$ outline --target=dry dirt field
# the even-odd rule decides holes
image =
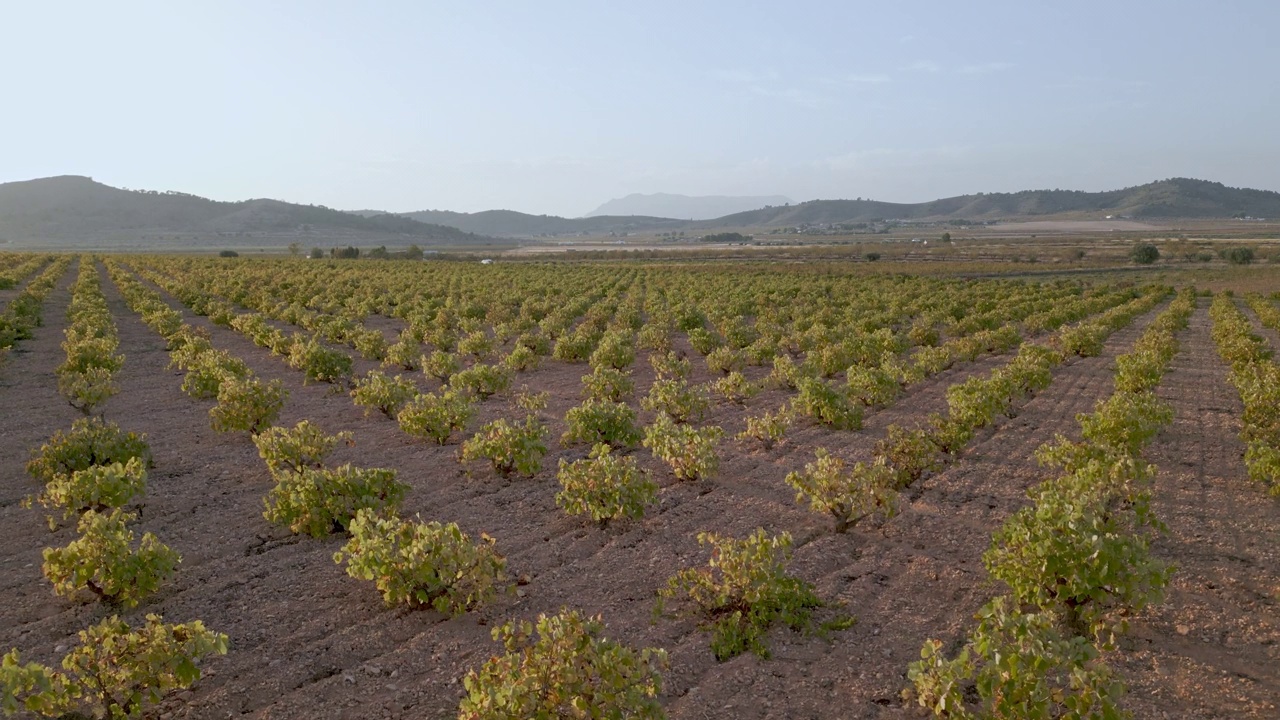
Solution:
[[[803,422],[770,451],[733,442],[746,413],[729,403],[714,404],[705,422],[725,428],[721,468],[712,479],[683,483],[645,450],[635,454],[661,486],[659,503],[642,519],[601,529],[556,507],[556,461],[583,457],[584,448],[558,446],[565,412],[580,401],[584,365],[548,360],[516,381],[549,393],[550,450],[535,478],[501,479],[483,464],[459,465],[457,436],[443,447],[415,441],[386,416],[366,414],[330,383],[303,384],[303,375],[243,336],[195,314],[162,290],[164,299],[264,379],[281,379],[290,394],[279,425],[309,419],[329,432],[352,431],[356,445],[336,451],[335,461],[395,468],[411,488],[400,513],[456,522],[470,535],[493,535],[512,575],[524,577],[518,593],[454,619],[429,611],[385,607],[373,584],[353,579],[331,558],[345,538],[311,539],[267,523],[261,511],[271,481],[249,437],[210,430],[207,402],[185,396],[162,337],[141,322],[103,271],[102,284],[126,360],[103,416],[146,435],[155,457],[137,532],[151,531],[183,556],[177,574],[127,618],[155,612],[174,622],[196,619],[231,637],[228,655],[204,660],[201,682],[158,706],[157,718],[455,718],[464,675],[501,649],[489,636],[495,624],[568,606],[603,615],[612,636],[634,647],[663,647],[671,654],[661,699],[670,718],[903,718],[924,716],[901,698],[907,667],[928,637],[955,646],[974,625],[973,613],[998,592],[980,561],[998,524],[1028,502],[1026,490],[1047,477],[1032,453],[1057,433],[1079,437],[1075,416],[1112,392],[1115,356],[1127,350],[1164,303],[1108,338],[1101,356],[1072,359],[1054,370],[1052,384],[975,438],[957,460],[905,490],[898,514],[834,535],[828,518],[799,505],[783,479],[825,446],[852,458],[866,456],[892,423],[907,423],[946,409],[947,387],[990,371],[1008,357],[986,355],[918,382],[887,410],[868,411],[863,429],[846,433]],[[1130,631],[1108,658],[1130,689],[1122,704],[1138,718],[1277,718],[1280,710],[1280,506],[1245,475],[1239,431],[1242,407],[1210,336],[1207,300],[1201,300],[1159,391],[1177,416],[1145,453],[1159,468],[1155,507],[1168,526],[1154,552],[1178,566],[1165,600],[1132,618]],[[56,378],[75,265],[46,299],[43,324],[0,368],[0,648],[20,647],[26,659],[53,663],[80,630],[112,612],[100,604],[56,597],[41,572],[41,550],[73,540],[75,528],[46,529],[43,511],[20,504],[39,489],[22,467],[34,448],[81,416],[59,395]],[[678,569],[707,561],[695,538],[701,530],[744,536],[759,526],[797,539],[791,570],[857,618],[854,626],[824,639],[777,628],[770,635],[772,659],[746,654],[718,663],[694,620],[651,617],[656,590]],[[515,413],[501,394],[483,403],[473,425]],[[643,353],[635,365],[636,397],[642,397],[655,377]],[[786,398],[781,390],[768,390],[748,403],[752,409],[775,408]],[[370,317],[393,341],[401,320]],[[706,367],[695,361],[693,381],[714,379]],[[356,377],[379,364],[355,356]],[[760,380],[767,369],[751,366],[747,375]]]

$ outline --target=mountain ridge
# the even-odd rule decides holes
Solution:
[[[570,218],[497,210],[469,213],[433,210],[393,214],[374,211],[345,212],[325,207],[265,199],[217,201],[183,193],[128,190],[108,186],[83,176],[59,176],[0,184],[0,241],[35,246],[57,244],[125,247],[158,238],[163,245],[181,234],[186,242],[205,248],[211,243],[246,245],[283,245],[293,240],[312,245],[356,244],[482,246],[503,242],[497,238],[520,238],[617,235],[643,233],[698,233],[718,229],[776,228],[869,223],[886,220],[931,221],[962,220],[1101,219],[1106,215],[1148,220],[1227,218],[1231,217],[1280,218],[1280,193],[1187,178],[1173,178],[1111,191],[1030,190],[1013,193],[977,193],[918,203],[894,203],[871,200],[818,200],[756,209],[701,221],[635,215]]]
[[[465,243],[486,239],[452,227],[421,223],[395,214],[360,216],[321,206],[298,204],[263,198],[238,201],[217,201],[186,193],[130,190],[109,186],[85,176],[65,175],[0,184],[0,239],[16,242],[43,241],[81,243],[160,235],[233,236],[246,234],[315,236],[318,241],[347,238],[375,241]]]
[[[891,219],[927,221],[965,220],[984,221],[1037,218],[1044,219],[1066,215],[1111,215],[1150,220],[1180,218],[1228,218],[1234,216],[1280,218],[1280,192],[1230,187],[1216,182],[1184,178],[1173,178],[1121,189],[1096,192],[1065,190],[1030,190],[1013,193],[975,193],[919,203],[899,203],[871,200],[818,200],[756,209],[701,221],[639,216],[602,216],[578,218],[526,214],[508,210],[494,210],[471,213],[431,210],[399,214],[422,221],[447,225],[480,234],[505,237],[523,237],[618,234],[629,232],[701,231],[722,228],[775,228],[822,224],[857,224]]]

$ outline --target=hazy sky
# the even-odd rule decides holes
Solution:
[[[1280,0],[1199,0],[852,2],[589,2],[269,1],[61,2],[6,0],[0,33],[0,60],[5,68],[0,107],[0,181],[80,173],[117,186],[190,192],[220,199],[269,197],[341,208],[482,210],[496,208],[576,216],[628,193],[783,194],[795,200],[862,197],[909,202],[965,193],[1036,188],[1111,189],[1179,175],[1280,191]]]

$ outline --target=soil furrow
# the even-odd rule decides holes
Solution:
[[[173,580],[126,617],[159,611],[172,621],[200,620],[231,637],[230,654],[204,663],[208,671],[197,687],[160,708],[173,717],[221,719],[233,714],[262,718],[455,717],[462,676],[501,649],[489,636],[495,624],[569,606],[604,615],[611,636],[633,646],[664,646],[672,662],[664,680],[664,703],[671,718],[868,718],[913,716],[897,695],[925,637],[953,640],[970,627],[972,613],[996,590],[986,583],[980,558],[999,522],[1026,502],[1025,489],[1046,476],[1030,456],[1056,433],[1077,435],[1076,415],[1110,393],[1114,357],[1130,345],[1160,308],[1111,336],[1101,357],[1075,360],[1056,369],[1053,384],[972,442],[960,459],[906,492],[898,517],[833,535],[830,520],[799,505],[782,479],[824,446],[852,459],[864,459],[890,423],[910,424],[945,408],[945,388],[1008,362],[1008,353],[958,365],[911,388],[896,404],[868,415],[862,432],[840,432],[802,423],[774,451],[750,451],[729,439],[742,428],[744,409],[716,403],[703,422],[725,427],[721,471],[710,481],[680,482],[645,449],[633,453],[662,486],[659,503],[644,519],[600,529],[586,519],[568,517],[555,505],[557,460],[584,457],[587,446],[559,447],[565,412],[581,400],[581,379],[590,366],[547,360],[538,370],[517,375],[514,385],[550,391],[548,455],[535,479],[501,478],[479,462],[465,468],[455,461],[459,438],[441,447],[416,441],[379,413],[367,417],[340,388],[303,382],[303,375],[242,335],[197,316],[148,280],[139,280],[264,379],[279,379],[291,393],[279,424],[311,420],[328,432],[354,431],[355,447],[339,447],[330,461],[393,467],[411,487],[401,513],[458,524],[468,533],[493,535],[513,577],[522,578],[517,592],[460,618],[384,606],[373,584],[350,578],[332,557],[344,538],[300,538],[267,523],[261,512],[271,481],[248,436],[215,434],[209,426],[210,401],[194,401],[181,392],[182,374],[169,369],[164,340],[128,309],[114,283],[102,282],[127,361],[118,377],[121,392],[105,404],[106,416],[147,435],[156,458],[137,531],[151,531],[185,557]],[[781,630],[771,633],[772,661],[745,655],[717,664],[708,647],[709,638],[692,619],[651,619],[655,593],[677,569],[707,562],[695,536],[704,529],[741,537],[759,526],[796,537],[793,570],[859,618],[856,626],[825,639]],[[0,503],[0,551],[11,605],[0,610],[0,650],[19,645],[32,659],[50,661],[60,645],[109,609],[55,598],[39,573],[39,549],[68,535],[42,532],[42,513]],[[27,450],[78,415],[59,398],[54,377],[71,274],[49,298],[46,325],[16,358],[10,372],[22,385],[0,389],[0,399],[34,408],[30,420],[4,416],[3,497],[19,498],[32,487],[21,468]],[[1235,649],[1262,646],[1266,636],[1240,636],[1251,603],[1272,613],[1274,574],[1212,575],[1213,589],[1197,583],[1174,587],[1169,602],[1199,608],[1220,595],[1232,609],[1203,630],[1231,640],[1206,661],[1252,687],[1269,687],[1266,672],[1252,672]],[[1262,549],[1248,533],[1214,528],[1209,539],[1166,548],[1191,563],[1253,568]],[[1170,664],[1186,656],[1202,630],[1164,636],[1165,626],[1142,618],[1132,640],[1159,646]],[[1181,512],[1228,525],[1194,477]],[[502,397],[481,402],[472,425],[523,414]],[[645,352],[635,364],[636,402],[654,380]],[[751,413],[777,407],[789,394],[770,389],[748,403]],[[1187,388],[1194,402],[1226,402],[1199,388]],[[693,382],[713,379],[696,355]],[[1124,653],[1127,676],[1140,656]],[[409,372],[428,390],[439,384]],[[1188,372],[1206,364],[1179,359]]]
[[[1162,708],[1179,707],[1179,718],[1274,718],[1280,707],[1280,677],[1273,671],[1280,663],[1280,536],[1276,500],[1267,497],[1263,487],[1248,480],[1242,460],[1244,446],[1238,438],[1242,407],[1209,333],[1212,324],[1203,302],[1180,339],[1183,345],[1157,393],[1176,410],[1174,424],[1153,442],[1146,456],[1160,468],[1153,505],[1170,530],[1152,545],[1156,555],[1177,565],[1165,602],[1134,618],[1130,635],[1111,661],[1121,669],[1130,690],[1125,702],[1137,717],[1157,717]]]

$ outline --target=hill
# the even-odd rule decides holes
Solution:
[[[421,223],[406,217],[383,214],[366,217],[319,206],[302,205],[267,199],[222,202],[182,193],[126,190],[106,185],[81,176],[64,176],[0,184],[0,239],[16,245],[57,245],[109,247],[131,244],[156,244],[159,240],[195,242],[223,237],[222,245],[275,245],[292,241],[321,244],[336,242],[390,244],[467,244],[487,240],[453,227]]]
[[[1227,187],[1220,183],[1184,178],[1175,178],[1118,190],[1099,192],[1059,190],[1033,190],[1014,193],[981,193],[912,204],[859,200],[816,200],[789,206],[767,208],[734,214],[700,223],[698,227],[790,227],[802,225],[856,223],[888,219],[913,220],[988,220],[1056,216],[1068,216],[1080,219],[1095,219],[1107,215],[1149,220],[1169,218],[1225,218],[1242,216],[1280,218],[1280,192]]]
[[[613,199],[588,213],[584,217],[608,216],[641,216],[698,220],[707,220],[773,205],[785,205],[791,203],[791,199],[781,196],[762,196],[754,197],[732,196],[693,196],[659,193],[655,194],[632,194],[620,199]]]

